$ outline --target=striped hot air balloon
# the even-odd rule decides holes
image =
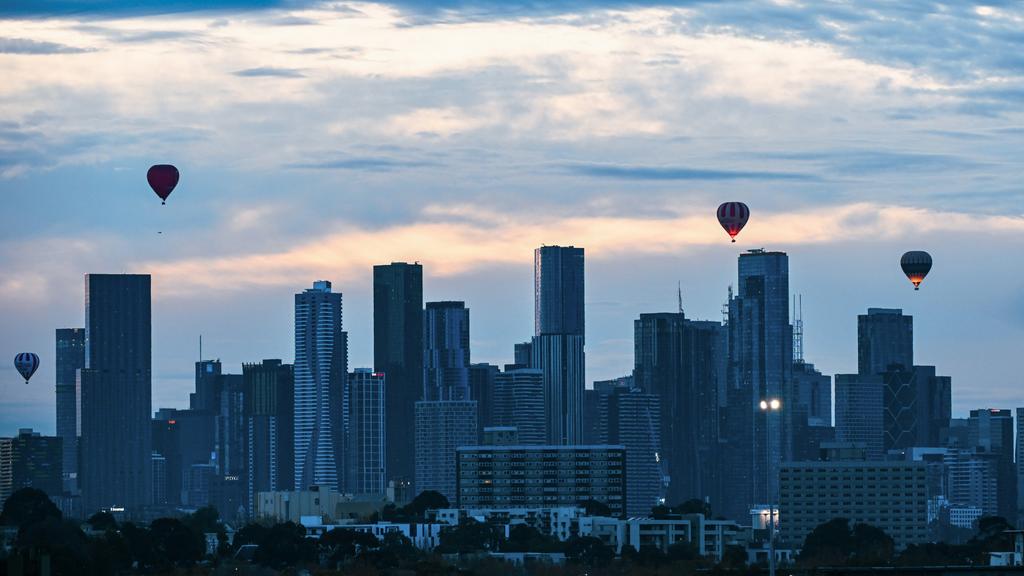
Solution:
[[[901,258],[900,264],[904,273],[913,284],[916,290],[919,290],[919,286],[929,272],[932,266],[932,258],[927,252],[921,251],[907,251]]]
[[[747,205],[741,202],[724,202],[718,208],[717,213],[718,221],[732,239],[732,243],[736,241],[735,238],[743,228],[747,222],[750,214]]]
[[[28,384],[30,379],[39,367],[40,361],[38,356],[35,353],[27,352],[16,354],[14,362],[15,367],[25,380],[26,384]]]

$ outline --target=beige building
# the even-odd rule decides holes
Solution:
[[[257,509],[257,518],[267,518],[282,522],[287,521],[299,523],[302,517],[316,516],[330,522],[358,521],[382,509],[393,500],[384,497],[374,498],[364,498],[335,492],[326,487],[313,486],[308,491],[286,491],[260,492],[258,496]]]
[[[818,525],[836,518],[847,518],[852,526],[858,523],[864,523],[880,528],[893,538],[898,549],[928,541],[927,525],[928,501],[925,464],[921,462],[840,461],[836,462],[802,462],[784,464],[780,474],[780,541],[796,547],[802,546],[805,538]]]

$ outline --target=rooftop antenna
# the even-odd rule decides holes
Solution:
[[[684,312],[682,301],[681,286],[681,282],[677,282],[677,289],[678,311],[682,315]]]
[[[793,295],[793,315],[794,319],[793,326],[793,358],[794,362],[804,362],[803,347],[803,332],[802,309],[802,294],[800,295]]]
[[[200,333],[199,338],[199,360],[201,363],[203,359],[202,348],[202,336]]]
[[[726,325],[728,324],[729,312],[729,304],[733,298],[733,288],[731,284],[728,287],[728,295],[726,303],[724,303],[721,310],[722,316],[722,323]]]

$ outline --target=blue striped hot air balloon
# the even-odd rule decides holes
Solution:
[[[26,384],[28,384],[30,379],[39,367],[40,362],[39,357],[34,353],[28,352],[24,352],[16,355],[14,362],[15,367],[25,380]]]

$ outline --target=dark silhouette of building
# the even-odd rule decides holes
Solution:
[[[875,461],[882,460],[884,453],[884,383],[881,375],[837,374],[835,378],[835,434],[837,442],[863,445],[868,460]]]
[[[13,492],[23,488],[33,488],[43,491],[55,501],[59,499],[63,492],[62,441],[61,437],[43,436],[29,429],[21,429],[16,437],[10,438],[0,438],[0,507]]]
[[[492,426],[503,427],[513,427],[517,429],[518,443],[528,445],[545,444],[547,436],[544,415],[544,384],[542,371],[528,368],[516,368],[512,365],[505,367],[505,371],[496,375],[493,401]]]
[[[88,274],[85,278],[86,337],[85,368],[80,371],[79,405],[80,409],[80,483],[84,511],[87,516],[98,509],[123,508],[127,517],[139,517],[150,502],[151,478],[151,284],[150,275],[126,275]]]
[[[494,425],[494,394],[496,377],[500,370],[498,366],[486,363],[476,363],[469,366],[470,397],[477,402],[478,410],[478,438],[482,439],[483,429]]]
[[[832,378],[815,369],[813,364],[798,360],[793,364],[793,385],[796,415],[793,421],[793,461],[818,460],[820,442],[834,441],[834,429],[832,425]]]
[[[609,393],[599,395],[599,443],[607,445],[623,445],[626,449],[626,513],[630,516],[649,516],[653,507],[665,503],[668,480],[667,468],[662,468],[660,432],[660,404],[658,396],[630,386],[613,386]]]
[[[728,460],[726,515],[734,519],[745,518],[752,506],[778,501],[779,465],[793,458],[793,420],[797,418],[792,387],[793,347],[793,331],[789,321],[788,255],[756,249],[740,254],[738,294],[729,301],[728,331],[729,353],[727,400]],[[779,399],[781,410],[761,410],[760,402]]]
[[[85,330],[81,328],[56,329],[56,353],[55,357],[56,379],[56,435],[62,439],[62,464],[65,491],[77,491],[78,447],[76,385],[78,371],[85,367]]]
[[[387,488],[386,465],[387,448],[386,443],[386,376],[382,373],[374,373],[371,369],[361,368],[348,375],[348,411],[346,437],[347,442],[346,455],[346,485],[349,492],[359,495],[382,495]]]
[[[386,393],[387,449],[387,476],[401,483],[413,482],[415,473],[413,448],[415,429],[415,403],[421,399],[424,380],[423,359],[424,355],[423,332],[423,272],[420,264],[394,263],[374,266],[374,372],[385,374],[387,379]]]
[[[297,490],[305,490],[312,486],[325,486],[337,491],[344,490],[344,423],[346,409],[344,399],[348,365],[347,333],[343,329],[342,294],[333,292],[329,281],[315,281],[312,288],[295,295],[294,434],[294,485]]]
[[[193,464],[210,464],[215,455],[216,422],[215,413],[203,410],[184,410],[163,408],[157,411],[152,421],[152,453],[160,455],[164,460],[161,467],[166,476],[162,479],[154,478],[154,485],[161,484],[165,487],[162,495],[154,495],[152,504],[159,506],[176,507],[186,503],[184,498],[186,475]]]
[[[1016,475],[1014,465],[1014,422],[1012,410],[1007,409],[979,409],[970,411],[968,421],[968,440],[970,447],[979,452],[995,455],[996,459],[997,506],[999,514],[1012,523],[1016,516]]]
[[[867,314],[858,315],[858,373],[865,375],[879,374],[888,371],[893,364],[909,371],[913,365],[913,317],[902,313],[902,309],[869,308]]]
[[[552,334],[570,334],[583,336],[585,332],[584,297],[584,249],[571,246],[542,246],[534,251],[535,295],[535,335]]]
[[[294,383],[293,366],[272,358],[259,363],[243,364],[244,408],[246,424],[246,510],[250,516],[255,516],[258,492],[281,491],[290,491],[294,489]]]

